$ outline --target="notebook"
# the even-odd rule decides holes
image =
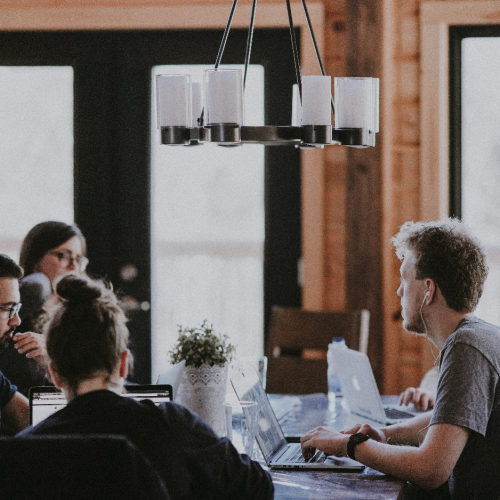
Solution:
[[[231,379],[231,383],[239,400],[255,401],[259,404],[257,422],[256,439],[267,466],[274,469],[305,469],[309,470],[320,469],[336,470],[344,472],[358,472],[364,469],[364,465],[347,457],[327,456],[319,451],[307,462],[302,455],[300,443],[288,443],[270,404],[266,393],[261,384],[257,373],[253,369],[240,373]]]
[[[51,386],[37,386],[30,389],[29,397],[30,417],[30,425],[35,425],[57,411],[63,408],[67,405],[67,401],[64,395],[58,388]],[[123,395],[137,400],[150,399],[157,405],[165,402],[172,401],[172,387],[169,385],[126,385]]]
[[[415,413],[411,413],[403,410],[397,406],[383,405],[368,357],[362,352],[350,349],[332,349],[333,356],[333,360],[340,382],[343,395],[346,399],[351,413],[361,416],[383,425],[390,425],[415,416]]]

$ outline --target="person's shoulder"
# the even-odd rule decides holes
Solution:
[[[2,406],[6,404],[18,390],[17,386],[12,383],[3,373],[0,369],[0,403]]]
[[[492,361],[492,357],[496,360],[494,364],[500,365],[500,327],[487,322],[475,316],[464,318],[453,334],[447,340],[443,348],[443,352],[449,350],[455,346],[461,345],[475,349]]]
[[[496,325],[487,322],[475,316],[464,318],[457,328],[453,336],[454,342],[458,342],[469,343],[473,345],[481,344],[485,342],[489,342],[500,343],[500,327]]]

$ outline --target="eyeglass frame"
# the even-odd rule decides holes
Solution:
[[[88,258],[84,256],[80,256],[74,257],[72,253],[67,251],[59,251],[53,250],[46,253],[49,255],[54,255],[58,258],[60,262],[64,259],[68,259],[68,264],[64,267],[68,268],[72,262],[76,263],[80,270],[85,270],[89,262]]]
[[[5,306],[0,306],[0,311],[7,312],[9,313],[8,318],[10,320],[12,319],[18,314],[22,304],[21,302],[18,303],[13,305],[9,307]]]

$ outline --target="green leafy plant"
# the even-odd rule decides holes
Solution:
[[[212,366],[217,365],[222,366],[233,359],[235,348],[229,341],[228,335],[219,335],[214,333],[213,326],[204,320],[202,324],[193,328],[183,328],[180,324],[178,329],[179,335],[176,343],[173,348],[169,353],[172,364],[185,360],[187,366],[200,367],[203,363]]]

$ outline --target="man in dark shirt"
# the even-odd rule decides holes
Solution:
[[[7,255],[0,254],[0,350],[5,348],[10,339],[13,335],[16,327],[20,324],[19,311],[20,306],[19,281],[23,274],[22,269],[11,259]],[[13,431],[18,431],[26,427],[29,422],[29,407],[28,400],[21,394],[17,391],[17,387],[11,384],[9,380],[0,372],[0,420],[3,428],[7,428]]]

